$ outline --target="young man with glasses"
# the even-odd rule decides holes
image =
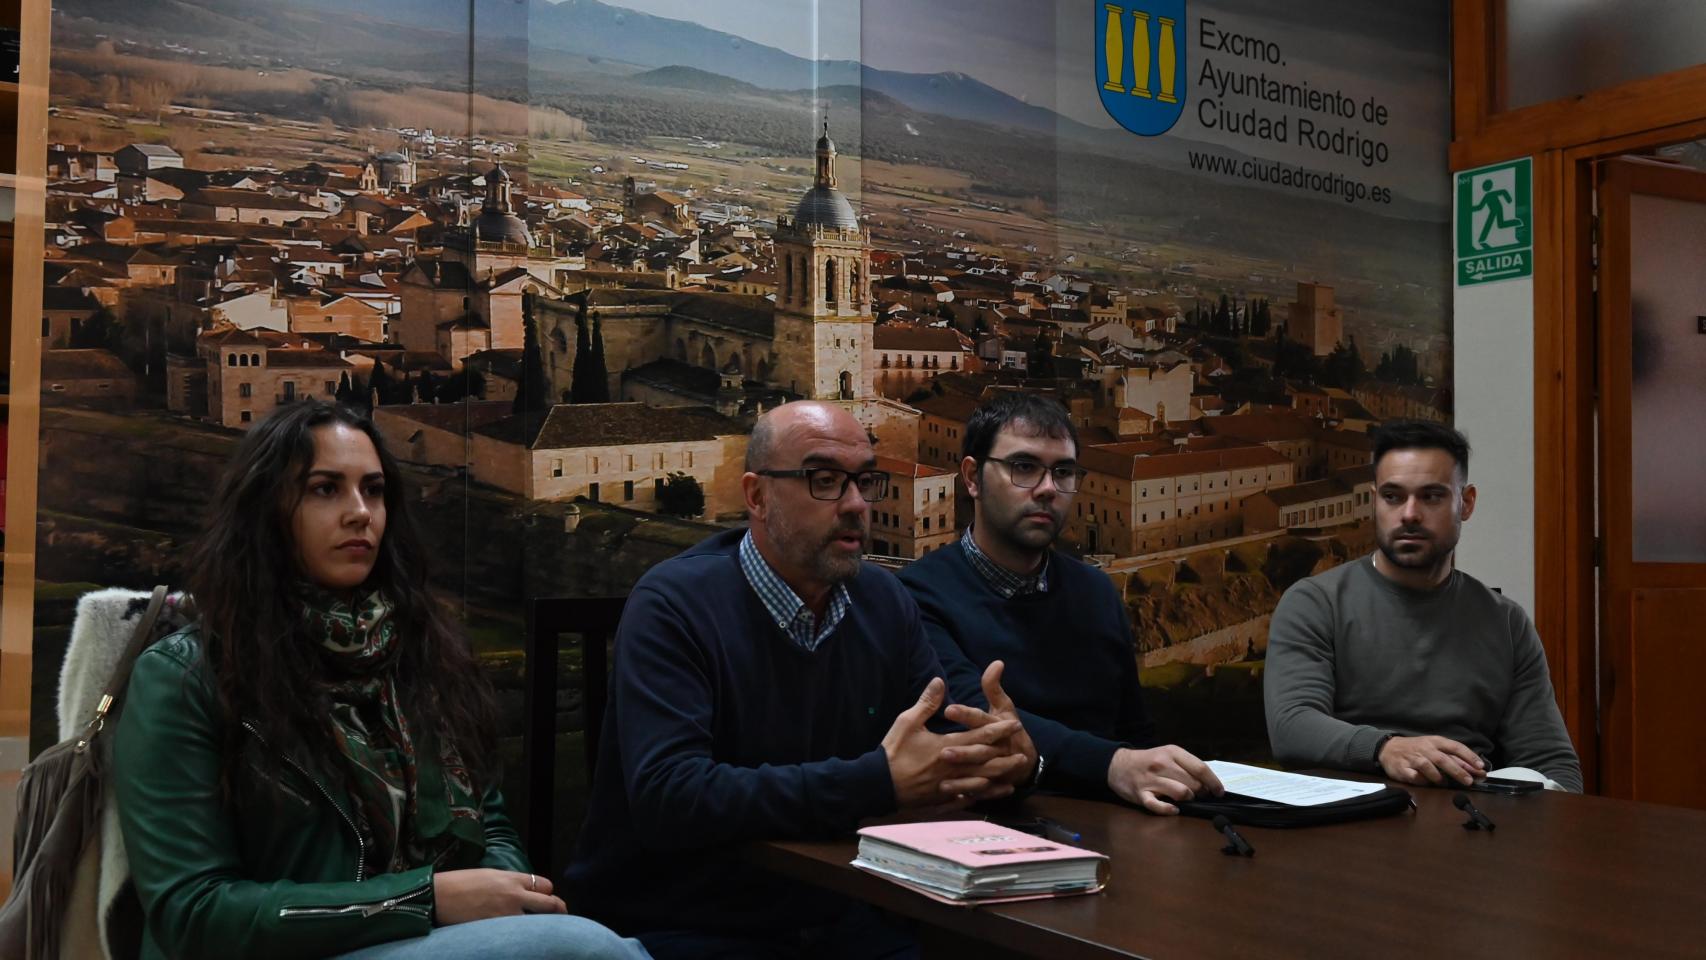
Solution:
[[[975,503],[974,523],[957,542],[910,564],[900,576],[919,603],[927,635],[941,658],[954,699],[982,705],[979,673],[998,660],[1014,672],[1010,690],[1040,759],[1032,781],[1039,789],[1094,798],[1118,798],[1159,814],[1177,814],[1176,801],[1223,791],[1218,779],[1201,761],[1176,745],[1161,746],[1143,705],[1135,650],[1125,607],[1106,574],[1052,549],[1085,472],[1076,462],[1077,436],[1066,410],[1053,400],[1020,391],[1003,391],[975,410],[966,427],[960,476]]]
[[[848,834],[863,820],[901,811],[943,813],[1011,793],[1032,769],[1020,721],[1010,713],[950,705],[944,716],[967,729],[940,735],[925,725],[947,699],[940,666],[920,627],[916,605],[890,573],[862,562],[871,508],[888,490],[866,432],[849,413],[832,405],[802,402],[780,406],[760,419],[749,442],[743,487],[751,528],[720,533],[648,572],[635,586],[618,627],[608,715],[587,819],[568,880],[575,909],[639,938],[656,958],[914,956],[913,941],[874,910],[758,870],[743,860],[739,847],[753,841],[822,838]],[[990,699],[1007,702],[998,684],[991,684]]]

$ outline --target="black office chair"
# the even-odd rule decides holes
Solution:
[[[554,872],[555,772],[556,685],[559,647],[563,633],[578,634],[582,661],[580,684],[584,721],[584,760],[589,784],[594,775],[603,716],[608,697],[608,647],[625,606],[626,596],[589,598],[535,598],[528,610],[524,703],[523,762],[527,775],[526,839],[528,856],[536,868]]]

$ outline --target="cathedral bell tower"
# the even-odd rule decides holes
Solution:
[[[816,146],[815,183],[799,202],[792,216],[782,215],[774,238],[778,286],[775,313],[776,378],[781,386],[808,399],[864,399],[874,396],[874,323],[870,308],[869,237],[848,200],[838,189],[834,166],[836,151],[826,122]]]
[[[514,213],[513,182],[500,162],[485,174],[485,194],[479,214],[469,218],[465,209],[459,218],[459,225],[466,217],[466,223],[446,239],[446,258],[460,261],[474,279],[485,279],[505,270],[526,265],[533,239],[525,221]]]

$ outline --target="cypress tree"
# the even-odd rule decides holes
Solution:
[[[572,371],[572,381],[568,400],[573,403],[582,403],[593,402],[589,393],[590,381],[590,369],[593,351],[586,314],[586,308],[584,303],[576,319],[577,333],[576,350]]]
[[[438,382],[431,369],[423,370],[415,385],[415,393],[417,401],[424,404],[435,403],[438,390]]]
[[[609,379],[605,356],[605,348],[602,333],[601,319],[595,316],[593,321],[592,354],[588,364],[588,374],[590,378],[588,393],[591,398],[590,402],[610,403]]]
[[[372,372],[369,379],[368,386],[369,402],[372,407],[388,403],[391,390],[391,379],[387,373],[382,362],[375,358]]]
[[[517,414],[547,410],[550,405],[545,374],[534,312],[535,295],[524,293],[523,305],[524,346],[521,373],[521,382],[512,409]]]

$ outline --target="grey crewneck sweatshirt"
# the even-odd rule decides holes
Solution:
[[[1264,678],[1265,711],[1273,754],[1284,764],[1380,773],[1372,753],[1387,732],[1401,736],[1439,735],[1461,742],[1486,759],[1490,769],[1511,765],[1534,768],[1573,792],[1582,790],[1581,769],[1555,701],[1543,650],[1531,620],[1520,606],[1458,570],[1435,590],[1419,591],[1400,586],[1377,571],[1369,555],[1294,584],[1282,597],[1271,622]]]

